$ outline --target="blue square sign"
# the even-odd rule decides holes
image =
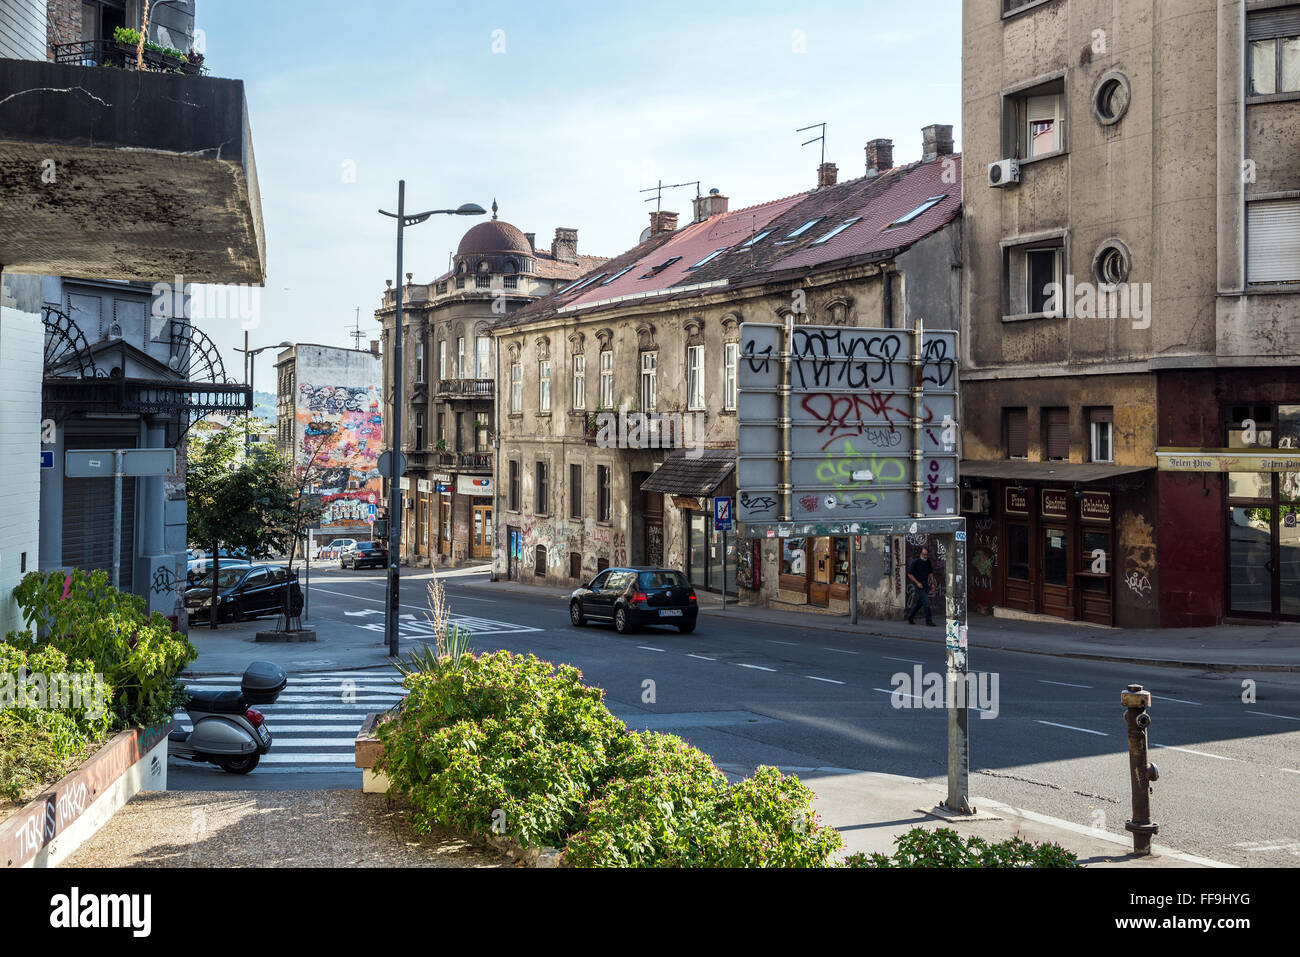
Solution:
[[[730,531],[733,527],[733,499],[729,497],[715,497],[713,501],[714,509],[714,529],[718,531]]]
[[[42,450],[40,454],[41,456],[41,469],[52,469],[54,466],[54,454],[53,450]]]

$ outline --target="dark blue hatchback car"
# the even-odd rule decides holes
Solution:
[[[698,619],[698,603],[694,588],[682,572],[663,568],[621,568],[604,569],[593,579],[572,592],[569,605],[571,622],[576,626],[585,625],[589,620],[612,621],[618,633],[626,633],[645,625],[673,625],[683,633],[693,633]]]

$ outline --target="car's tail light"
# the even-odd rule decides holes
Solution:
[[[697,597],[693,589],[689,595],[689,602],[697,602]]]
[[[245,717],[253,727],[260,727],[264,722],[264,717],[260,711],[250,708],[245,712]]]
[[[644,592],[638,591],[633,594],[631,599],[633,603],[638,603],[642,604],[647,602],[647,596]]]

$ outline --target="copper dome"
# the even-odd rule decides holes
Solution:
[[[532,256],[533,250],[525,235],[513,225],[499,220],[490,220],[476,225],[466,232],[459,244],[457,251],[457,255],[474,255],[486,253],[517,253]]]

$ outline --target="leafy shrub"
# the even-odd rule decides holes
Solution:
[[[676,736],[649,732],[629,733],[615,744],[613,758],[606,771],[607,782],[588,808],[584,829],[570,838],[564,853],[565,864],[581,867],[664,867],[691,866],[697,862],[705,835],[716,825],[716,806],[727,789],[727,781],[708,756]]]
[[[783,776],[773,767],[759,767],[753,776],[730,786],[717,807],[717,828],[711,829],[696,864],[703,867],[819,867],[828,865],[833,855],[843,845],[838,831],[823,825],[811,806],[813,793],[794,776]]]
[[[407,795],[413,806],[410,822],[420,834],[439,824],[479,834],[490,832],[511,835],[525,845],[558,844],[572,831],[606,761],[610,744],[626,730],[602,703],[603,691],[582,686],[578,669],[503,652],[462,656],[458,670],[443,673],[424,671],[412,673],[403,682],[409,691],[399,715],[376,729],[384,751],[375,771],[387,774],[394,789]]]
[[[199,654],[184,635],[173,632],[167,619],[156,612],[146,618],[143,598],[110,587],[105,572],[76,570],[67,575],[61,572],[27,574],[13,593],[29,626],[36,629],[36,635],[11,633],[7,640],[18,649],[33,650],[49,645],[65,652],[68,658],[91,664],[113,690],[112,709],[117,727],[147,726],[170,719],[185,695],[177,677]]]
[[[986,868],[997,867],[1078,868],[1077,855],[1054,843],[1034,844],[1017,837],[991,844],[976,836],[964,840],[951,828],[938,828],[932,831],[917,826],[895,839],[896,849],[892,857],[878,853],[866,854],[860,852],[846,857],[843,866],[869,868]]]

